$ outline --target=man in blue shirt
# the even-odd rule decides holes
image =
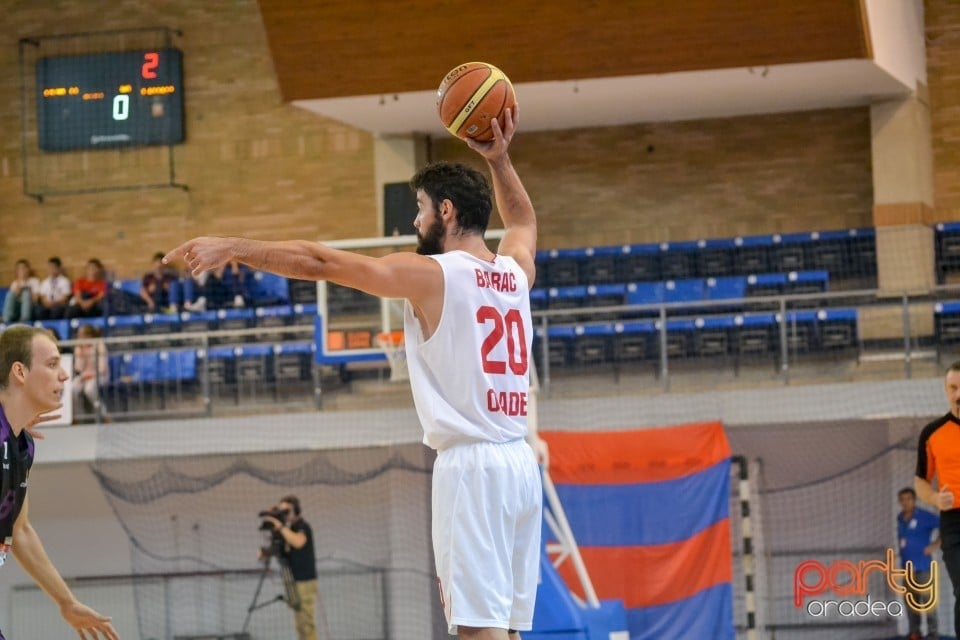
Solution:
[[[916,508],[916,494],[914,488],[902,488],[897,495],[902,511],[897,517],[898,539],[901,567],[909,560],[913,565],[913,574],[917,582],[921,584],[929,582],[931,566],[932,555],[940,546],[939,534],[935,535],[939,527],[939,519],[937,515],[923,509]],[[921,640],[921,614],[915,611],[908,605],[906,609],[908,614],[909,626],[908,640]],[[927,640],[939,640],[936,608],[926,611],[927,627]],[[925,601],[923,594],[913,592],[917,602]]]

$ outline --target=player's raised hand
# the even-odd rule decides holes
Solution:
[[[34,430],[40,424],[58,419],[62,417],[60,413],[48,413],[46,414],[40,414],[31,419],[25,426],[26,431],[35,439],[40,440],[45,439],[45,437],[41,432]]]
[[[163,264],[169,264],[175,260],[183,258],[193,275],[197,276],[204,272],[215,269],[227,263],[232,257],[232,251],[234,244],[234,238],[215,237],[205,236],[191,239],[168,253],[163,259]]]
[[[61,607],[61,616],[76,630],[79,637],[83,640],[101,640],[101,638],[108,640],[119,640],[119,636],[111,623],[111,618],[100,614],[84,604],[78,602],[74,602]]]
[[[502,120],[495,118],[491,120],[491,127],[494,138],[487,142],[480,142],[471,138],[464,139],[468,146],[489,161],[493,161],[505,155],[516,131],[518,120],[518,105],[504,111]]]

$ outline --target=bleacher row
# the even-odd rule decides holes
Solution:
[[[826,271],[832,281],[868,282],[876,276],[876,247],[874,229],[866,228],[820,232],[783,234],[652,244],[639,244],[540,251],[536,257],[538,272],[536,288],[598,285],[625,282],[651,282],[743,276],[752,274]]]
[[[549,362],[558,365],[659,358],[662,339],[656,304],[678,305],[668,315],[665,344],[668,357],[779,354],[783,335],[777,306],[750,303],[756,297],[807,294],[860,286],[877,275],[874,229],[847,230],[666,243],[539,251],[537,287],[531,291],[531,307],[536,311],[575,310],[549,319]],[[317,309],[315,285],[258,272],[253,273],[253,308],[167,314],[130,314],[84,319],[39,322],[64,338],[73,338],[80,324],[95,324],[109,337],[167,334],[166,343],[132,341],[124,350],[111,347],[112,381],[195,380],[198,363],[206,359],[223,381],[259,375],[272,379],[287,378],[294,369],[305,379],[315,347],[310,333],[268,333],[229,338],[211,338],[208,349],[185,348],[175,335],[194,332],[313,325]],[[786,316],[788,349],[795,352],[844,348],[857,344],[857,309],[819,306],[823,301],[809,294],[805,303],[790,304]],[[331,284],[327,291],[328,317],[378,315],[379,305],[371,296]],[[960,222],[936,225],[937,270],[942,280],[960,271]],[[960,342],[960,303],[946,301],[935,306],[937,340]],[[327,351],[372,347],[373,333],[367,330],[329,332]],[[140,281],[117,282],[113,287],[134,297]],[[628,309],[597,316],[596,307],[642,307],[647,311]],[[538,326],[535,338],[537,358],[542,355],[543,330]],[[277,362],[284,373],[277,376]]]

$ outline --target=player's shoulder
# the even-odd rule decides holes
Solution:
[[[532,258],[528,260],[524,254],[518,255],[511,253],[498,252],[498,258],[505,259],[514,267],[514,271],[522,275],[527,289],[529,289],[533,281],[531,274],[535,275],[535,263]]]
[[[948,413],[936,419],[927,424],[922,430],[920,436],[920,441],[924,442],[930,438],[936,431],[945,425],[958,422],[954,416],[950,413]]]

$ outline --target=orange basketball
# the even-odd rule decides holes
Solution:
[[[502,117],[505,109],[516,107],[516,98],[512,84],[505,74],[495,66],[481,62],[470,62],[456,67],[446,74],[438,89],[437,102],[438,113],[443,124],[451,134],[464,139],[471,138],[481,141],[490,141],[494,135],[489,121],[495,117],[502,126]]]

